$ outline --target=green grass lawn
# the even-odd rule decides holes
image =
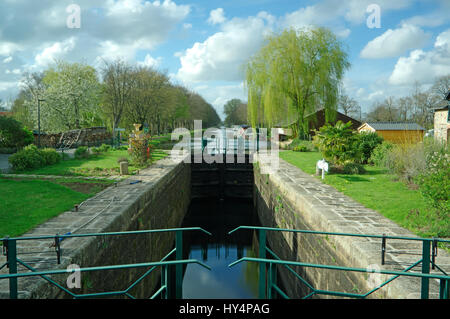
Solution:
[[[73,208],[75,204],[79,204],[97,193],[112,183],[111,181],[89,181],[73,179],[57,181],[30,179],[21,179],[23,180],[0,178],[0,238],[9,235],[10,237],[19,236],[40,224],[60,214]]]
[[[119,165],[117,161],[120,157],[125,157],[129,159],[128,151],[124,150],[110,150],[110,151],[96,155],[92,155],[86,159],[71,159],[62,161],[57,164],[25,172],[16,172],[18,173],[42,175],[78,176],[106,176],[119,175]],[[153,153],[153,162],[161,159],[167,156],[167,153],[161,150],[155,150]],[[129,170],[130,174],[134,173],[140,168],[130,165]]]
[[[359,175],[350,175],[336,174],[326,175],[324,182],[367,207],[377,211],[399,225],[408,229],[418,235],[428,237],[434,236],[449,237],[449,228],[448,221],[436,219],[425,199],[419,191],[410,189],[403,183],[395,180],[395,176],[380,168],[366,165],[367,174]],[[302,153],[290,151],[280,152],[281,158],[294,165],[310,175],[315,174],[315,165],[322,157],[319,152],[310,152]]]

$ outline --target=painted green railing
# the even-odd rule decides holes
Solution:
[[[65,235],[6,238],[0,239],[3,243],[3,252],[7,259],[6,263],[0,266],[0,270],[7,266],[9,270],[9,274],[0,275],[0,280],[5,279],[9,279],[9,297],[12,299],[18,299],[18,279],[24,277],[33,277],[38,276],[65,292],[75,299],[120,296],[125,296],[129,298],[136,299],[130,294],[130,290],[138,284],[157,268],[161,267],[161,287],[149,298],[153,299],[159,296],[167,299],[174,296],[178,299],[182,299],[182,275],[183,265],[192,264],[197,264],[210,270],[209,266],[195,259],[191,259],[183,260],[183,232],[188,231],[200,231],[208,235],[212,234],[203,229],[198,227],[192,227],[190,228],[182,228],[136,231],[80,234],[69,234]],[[70,238],[97,237],[105,237],[129,235],[140,235],[167,232],[175,233],[175,248],[171,251],[162,259],[158,262],[139,263],[118,265],[78,268],[80,269],[54,269],[43,271],[39,271],[29,265],[20,259],[17,254],[17,242],[31,240],[53,240],[58,263],[60,263],[61,253],[60,245],[62,240]],[[50,278],[49,275],[62,274],[70,274],[76,272],[82,272],[105,271],[132,268],[149,268],[145,273],[124,290],[118,291],[104,292],[85,294],[76,294],[71,291]],[[169,267],[175,267],[175,291],[171,291],[171,277],[169,273]],[[25,267],[31,272],[18,273],[18,265]],[[176,260],[167,260],[172,257]]]
[[[370,235],[347,233],[339,233],[315,231],[272,228],[249,226],[241,226],[228,233],[231,234],[239,230],[245,229],[258,231],[259,251],[259,258],[244,257],[230,264],[229,268],[243,262],[254,262],[259,264],[259,273],[258,294],[260,299],[271,299],[277,294],[283,298],[289,299],[288,295],[277,285],[277,266],[281,265],[291,273],[302,283],[312,291],[312,292],[302,298],[307,299],[317,295],[327,295],[363,299],[382,288],[394,280],[401,276],[421,279],[421,299],[429,299],[429,283],[430,279],[438,279],[440,283],[439,296],[440,299],[450,299],[450,276],[435,263],[435,259],[438,243],[450,243],[450,240],[433,238],[431,239],[412,237]],[[386,243],[387,239],[418,241],[422,241],[422,258],[402,271],[378,270],[327,265],[282,260],[271,250],[267,246],[267,231],[299,233],[318,235],[360,237],[381,239],[381,264],[384,264],[384,257],[386,250]],[[394,276],[364,294],[360,294],[316,289],[296,272],[290,266],[296,266],[308,268],[325,269],[343,271],[384,274]],[[430,274],[430,264],[433,269],[437,269],[443,274]],[[421,264],[421,272],[410,272],[412,269]]]

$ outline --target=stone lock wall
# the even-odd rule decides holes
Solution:
[[[50,220],[24,235],[29,236],[64,234],[84,224],[101,211],[99,216],[76,233],[95,233],[174,228],[180,227],[191,200],[190,187],[190,166],[181,162],[173,162],[169,159],[164,159],[130,179],[120,182],[117,187],[112,186],[85,202],[77,212],[66,212]],[[83,268],[87,267],[152,262],[159,261],[174,248],[174,233],[160,233],[156,234],[103,237],[71,238],[61,242],[62,253],[61,265],[56,265],[56,255],[49,245],[52,241],[18,241],[18,257],[39,270],[52,269],[64,269],[71,264],[76,264]],[[96,272],[81,272],[82,289],[71,289],[75,294],[125,290],[148,269],[143,268]],[[64,292],[40,278],[19,278],[19,298],[71,298]],[[131,295],[138,298],[149,298],[159,282],[159,269],[130,291]],[[3,279],[0,283],[0,298],[8,298],[8,281]],[[65,287],[68,274],[51,277]],[[129,185],[133,181],[142,181],[137,184]],[[26,252],[41,252],[30,255]],[[19,271],[26,271],[20,266]]]
[[[254,165],[254,201],[262,226],[289,229],[297,229],[330,232],[415,237],[412,233],[384,217],[377,212],[365,207],[314,177],[307,174],[288,163],[280,159],[280,166],[278,171],[268,175],[261,174],[260,162]],[[270,246],[281,259],[309,263],[361,268],[387,269],[401,271],[421,259],[421,243],[414,241],[388,240],[386,247],[386,264],[381,266],[381,239],[353,237],[342,237],[321,235],[268,232],[267,237]],[[392,276],[311,268],[294,268],[294,270],[310,283],[316,289],[361,294],[368,292]],[[368,298],[420,298],[420,279],[405,277],[396,279],[375,293],[371,294]],[[304,285],[289,272],[279,267],[281,279],[291,298],[301,298],[310,293],[311,289]],[[436,263],[447,272],[450,268],[450,256],[440,249]],[[430,279],[430,298],[438,298],[438,282]],[[412,270],[421,272],[420,265]],[[331,298],[322,294],[319,298]]]

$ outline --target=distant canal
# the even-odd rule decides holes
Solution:
[[[191,258],[200,260],[212,267],[211,272],[194,264],[185,266],[183,282],[183,299],[257,299],[258,266],[254,263],[242,263],[231,268],[227,266],[241,257],[254,256],[258,246],[254,241],[254,232],[246,229],[228,236],[228,232],[241,225],[252,226],[259,226],[259,221],[253,207],[252,200],[192,200],[189,211],[184,220],[182,227],[191,227],[196,226],[201,227],[213,234],[213,236],[207,236],[200,232],[185,232],[183,240],[184,247],[183,254],[185,259]]]

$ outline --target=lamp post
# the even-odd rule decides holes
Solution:
[[[40,102],[44,102],[46,100],[44,99],[38,99],[38,148],[42,147],[41,146],[41,142],[40,139],[41,135],[40,124]]]

